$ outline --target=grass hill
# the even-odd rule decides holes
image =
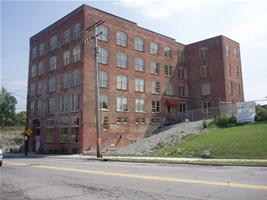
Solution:
[[[238,125],[233,127],[225,128],[209,128],[204,131],[198,135],[190,136],[186,138],[180,143],[172,145],[167,145],[161,148],[155,148],[151,154],[154,156],[177,157],[189,157],[224,158],[231,158],[262,159],[267,159],[267,122],[257,122],[252,124]]]

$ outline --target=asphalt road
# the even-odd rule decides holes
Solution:
[[[267,200],[267,168],[261,167],[206,166],[194,165],[156,164],[125,163],[119,162],[114,162],[92,161],[76,159],[36,158],[30,158],[28,159],[6,159],[2,168],[0,168],[0,200],[46,200],[50,199],[63,200],[167,200],[203,200],[201,199],[218,200],[224,199],[227,200]]]

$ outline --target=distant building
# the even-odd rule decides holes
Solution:
[[[27,107],[28,113],[28,127],[34,128],[34,133],[30,140],[31,151],[58,152],[83,152],[95,148],[96,139],[95,106],[95,51],[93,41],[85,44],[83,40],[93,35],[83,30],[99,20],[105,20],[104,24],[98,29],[102,34],[99,38],[99,51],[98,62],[100,63],[99,70],[102,135],[102,148],[123,147],[154,130],[172,116],[184,121],[186,110],[199,109],[204,113],[210,108],[218,106],[220,101],[235,102],[244,100],[239,43],[223,36],[219,36],[187,45],[177,42],[173,39],[138,26],[136,23],[86,5],[83,5],[35,35],[30,40],[30,52]]]

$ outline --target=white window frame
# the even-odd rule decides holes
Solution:
[[[137,98],[139,99],[135,99],[135,112],[145,112],[145,100],[143,99]]]
[[[108,64],[108,51],[106,49],[99,47],[99,52],[97,57],[98,59],[97,58],[98,63],[103,64]]]
[[[117,31],[116,34],[116,44],[122,46],[127,47],[127,34],[126,33],[121,31]]]
[[[117,111],[123,112],[127,112],[128,110],[128,98],[126,97],[117,97]]]
[[[138,51],[144,51],[144,39],[139,37],[135,37],[134,42],[134,49]]]
[[[120,90],[128,90],[128,77],[125,75],[117,75],[116,79],[117,81],[117,89]]]
[[[128,66],[128,55],[124,53],[117,53],[117,66],[123,68],[127,68]]]
[[[135,70],[138,71],[142,71],[143,72],[145,67],[143,66],[145,66],[144,63],[144,59],[141,57],[136,57],[134,58]]]
[[[108,72],[103,71],[99,71],[99,87],[107,88],[109,86],[108,81],[109,83],[109,76]]]
[[[150,43],[150,54],[154,55],[158,55],[159,53],[159,45],[157,43],[151,42]]]
[[[145,80],[142,78],[135,78],[135,91],[138,92],[144,92],[145,90]]]

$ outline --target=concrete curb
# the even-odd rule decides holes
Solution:
[[[43,154],[39,154],[31,153],[26,156],[22,153],[5,153],[3,158],[18,159],[45,158],[68,159],[72,159],[93,160],[98,161],[121,162],[125,162],[148,163],[155,163],[178,164],[188,164],[199,165],[232,166],[250,166],[267,167],[267,159],[212,159],[192,158],[174,158],[168,157],[170,158],[160,157],[145,157],[123,156],[105,156],[101,158],[96,158],[95,156],[85,155],[73,154],[75,155],[59,155]]]

